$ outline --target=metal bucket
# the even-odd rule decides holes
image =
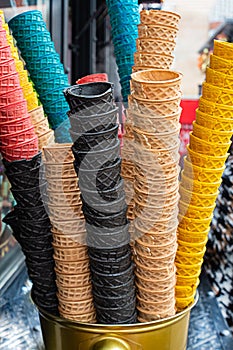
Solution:
[[[127,325],[106,325],[78,323],[53,316],[39,309],[40,321],[46,350],[186,350],[190,312],[197,302],[199,296],[196,296],[195,302],[187,309],[169,318],[153,322]]]

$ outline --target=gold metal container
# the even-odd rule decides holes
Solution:
[[[46,350],[186,350],[190,312],[198,300],[197,295],[195,301],[190,307],[174,316],[169,318],[153,322],[128,325],[106,325],[78,323],[53,316],[39,309],[40,321]]]

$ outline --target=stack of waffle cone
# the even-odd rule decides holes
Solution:
[[[143,10],[140,14],[140,23],[138,27],[137,51],[134,55],[134,63],[133,72],[152,68],[159,69],[170,69],[174,58],[172,54],[175,46],[175,41],[178,31],[178,26],[180,18],[178,14],[166,11],[154,10]]]
[[[121,170],[121,174],[124,180],[124,187],[126,198],[126,202],[128,206],[127,215],[128,220],[130,221],[130,225],[129,230],[132,238],[134,234],[134,228],[133,224],[134,216],[134,209],[135,205],[134,198],[134,191],[133,186],[135,169],[135,165],[133,159],[133,145],[134,141],[133,128],[133,121],[128,114],[124,124],[123,145],[121,152],[122,162]]]
[[[221,177],[224,170],[224,165],[228,155],[228,151],[233,130],[233,109],[232,105],[233,97],[233,55],[233,44],[219,41],[215,41],[213,54],[211,57],[210,66],[207,70],[206,75],[206,80],[203,84],[203,91],[200,100],[199,107],[196,112],[196,121],[193,122],[193,131],[190,135],[190,143],[187,147],[187,156],[184,160],[184,168],[181,175],[179,213],[178,240],[178,248],[176,258],[177,277],[176,292],[176,305],[178,310],[182,310],[193,302],[201,270],[209,228],[211,222],[219,187],[221,183]]]
[[[86,241],[86,233],[84,215],[83,217],[80,193],[77,183],[77,176],[73,167],[73,155],[71,149],[71,144],[56,144],[44,148],[44,157],[45,173],[48,185],[47,190],[47,202],[52,229],[54,253],[56,280],[58,291],[59,309],[60,315],[66,318],[82,322],[95,323],[95,311],[93,301],[91,283],[91,279]]]
[[[49,128],[48,119],[45,117],[43,108],[38,99],[37,94],[34,88],[32,83],[29,79],[28,72],[24,68],[23,62],[20,58],[16,46],[15,47],[13,36],[10,34],[8,25],[4,22],[4,28],[6,32],[6,35],[8,43],[10,46],[13,59],[14,58],[16,69],[19,75],[20,86],[21,86],[25,100],[27,101],[27,108],[29,113],[37,135],[38,139],[38,146],[40,150],[45,146],[50,145],[48,144],[54,143],[54,132]],[[3,19],[5,17],[2,15]]]
[[[134,185],[135,216],[134,223],[135,233],[134,258],[136,267],[137,295],[137,305],[140,322],[146,322],[174,315],[175,311],[175,267],[174,263],[177,245],[176,238],[179,193],[178,192],[179,160],[179,137],[180,95],[181,74],[173,71],[151,69],[133,73],[131,83],[131,94],[129,98],[129,104],[128,115],[133,121],[134,151],[135,172]],[[166,114],[167,104],[172,105],[173,114]],[[157,107],[160,102],[164,109]],[[149,129],[151,124],[153,128]]]

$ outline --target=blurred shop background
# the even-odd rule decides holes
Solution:
[[[66,71],[72,84],[79,78],[88,74],[104,72],[108,74],[110,81],[114,82],[116,99],[121,100],[119,80],[111,38],[111,29],[105,0],[0,0],[0,8],[3,9],[7,20],[15,15],[28,10],[35,9],[42,11],[46,23]],[[181,15],[180,26],[174,60],[173,69],[182,72],[183,76],[182,87],[183,96],[182,101],[183,110],[181,120],[182,125],[181,134],[182,142],[181,155],[185,154],[185,146],[187,145],[199,98],[201,85],[205,77],[205,71],[215,38],[219,38],[233,42],[233,0],[166,0],[157,6],[161,9],[177,12]],[[14,284],[18,276],[25,276],[24,258],[18,245],[11,234],[10,229],[0,221],[0,309],[8,298],[13,296],[9,294],[10,286]],[[0,210],[2,219],[11,208],[14,200],[10,194],[9,187],[2,165],[0,163]],[[38,343],[35,339],[40,334],[37,328],[37,320],[31,320],[30,329],[26,331],[25,339],[29,338],[23,350],[34,349],[30,344],[32,333],[34,338],[33,342]],[[14,309],[9,310],[9,314],[28,312],[28,318],[32,309],[26,310],[21,299]],[[218,346],[218,339],[213,338],[214,347],[208,349],[229,349]],[[208,348],[200,345],[189,349],[203,350]],[[31,285],[27,284],[24,288],[25,296]],[[5,344],[2,348],[0,338],[0,349],[8,349]],[[25,325],[28,321],[20,319],[27,330]],[[3,321],[0,314],[0,327]],[[22,349],[15,345],[14,349]],[[209,329],[209,334],[215,330]],[[221,324],[223,331],[225,326]]]

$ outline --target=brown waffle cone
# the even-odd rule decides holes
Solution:
[[[62,193],[57,192],[53,192],[48,190],[47,192],[48,200],[48,204],[60,206],[72,206],[79,205],[81,204],[80,191],[78,190],[67,192],[60,192]]]
[[[78,190],[78,181],[77,176],[73,176],[75,177],[63,178],[57,178],[47,177],[48,189],[49,191],[53,192],[57,192],[61,193],[62,192],[64,193]]]
[[[59,221],[53,220],[53,218],[50,218],[53,228],[52,227],[53,233],[62,234],[77,234],[81,232],[85,232],[86,228],[85,227],[85,221],[84,219],[80,219]]]
[[[169,70],[149,69],[145,71],[140,71],[132,74],[130,83],[131,87],[131,94],[142,98],[154,100],[164,100],[174,98],[180,95],[181,76],[182,77],[181,73]]]
[[[152,66],[144,66],[140,65],[142,66],[136,65],[132,66],[132,73],[133,73],[144,70],[151,69],[168,69],[170,68],[166,65],[167,66],[162,66],[162,63],[161,66],[158,62],[158,65]]]
[[[93,303],[93,299],[92,297],[86,300],[77,300],[67,301],[63,299],[60,298],[59,301],[59,311],[66,313],[66,314],[79,315],[87,314],[95,311],[94,305]]]
[[[154,245],[158,245],[160,246],[164,244],[172,244],[177,237],[177,233],[175,227],[173,230],[162,232],[164,233],[159,233],[155,231],[150,231],[147,233],[145,233],[137,228],[137,224],[135,222],[135,226],[136,236],[138,240],[139,238],[139,243],[141,242],[149,246]]]
[[[175,292],[174,285],[172,288],[165,290],[158,290],[146,289],[141,286],[139,286],[137,281],[136,280],[137,294],[138,296],[144,300],[148,300],[152,302],[164,302],[162,301],[166,299],[170,299],[174,298],[174,294]]]
[[[76,173],[74,169],[73,162],[65,163],[61,164],[57,164],[44,162],[45,167],[46,177],[51,178],[57,178],[61,179],[62,178],[66,178],[75,177],[76,175]]]
[[[75,262],[87,259],[88,257],[87,246],[85,245],[80,245],[79,247],[71,248],[66,248],[66,249],[58,247],[54,245],[53,244],[54,250],[54,259],[57,260],[61,262]]]
[[[138,233],[137,237],[141,237],[145,235],[160,235],[164,234],[169,235],[169,236],[175,234],[173,233],[177,231],[178,220],[174,220],[175,214],[172,212],[169,216],[165,216],[165,213],[164,216],[164,220],[163,217],[163,211],[161,212],[158,211],[158,216],[162,217],[161,218],[160,221],[161,225],[157,225],[157,221],[155,219],[150,221],[147,225],[143,225],[143,223],[141,223],[141,219],[138,217],[135,218],[134,225],[135,229]],[[167,223],[165,222],[170,221],[170,223],[166,226],[168,226],[167,230],[162,223]],[[168,210],[166,207],[161,209],[164,210],[162,209]]]
[[[53,163],[61,164],[66,163],[73,162],[74,158],[71,149],[72,144],[66,143],[68,144],[60,144],[56,143],[52,145],[44,147],[44,155],[46,162]]]
[[[140,24],[139,26],[138,24],[138,37],[141,38],[150,38],[167,40],[171,41],[176,39],[177,34],[178,32],[178,28],[174,26],[153,25],[147,24],[149,25],[144,25]]]
[[[33,125],[37,124],[43,120],[44,120],[45,116],[44,115],[44,111],[42,106],[40,106],[35,109],[29,112],[30,117]]]
[[[134,138],[133,131],[133,125],[132,121],[126,121],[124,124],[124,137],[127,137],[132,139]]]
[[[59,221],[60,218],[65,218],[68,220],[82,219],[84,218],[82,210],[82,205],[78,205],[70,207],[62,207],[54,205],[55,206],[49,205],[49,216],[52,220],[52,222],[55,221]]]
[[[155,165],[151,164],[151,166],[148,164],[149,165],[143,164],[140,159],[140,164],[139,162],[135,163],[135,173],[137,177],[143,178],[144,177],[148,182],[148,180],[152,182],[153,181],[158,182],[162,180],[163,181],[167,181],[171,179],[172,178],[178,177],[180,168],[178,164],[178,162],[174,162],[167,165],[169,166],[164,166],[163,164],[159,164]]]
[[[91,277],[90,273],[76,274],[63,274],[57,273],[56,275],[57,279],[57,283],[62,287],[69,288],[79,287],[83,285],[89,285],[91,282]]]
[[[134,188],[139,191],[148,195],[152,194],[157,195],[162,194],[162,195],[173,192],[178,188],[179,183],[177,173],[174,177],[167,179],[163,179],[160,181],[151,180],[146,178],[139,175],[135,175]]]
[[[43,134],[44,134],[50,130],[48,120],[47,118],[43,118],[39,123],[34,124],[34,128],[37,135],[39,137]]]
[[[178,187],[174,190],[172,192],[168,192],[163,194],[154,195],[154,194],[139,191],[136,186],[134,186],[135,194],[134,200],[143,206],[147,206],[149,205],[155,208],[162,208],[160,207],[176,204],[179,196],[178,189]]]
[[[178,141],[179,143],[180,125],[178,125],[178,128],[170,132],[166,133],[150,134],[143,131],[135,127],[133,129],[135,142],[144,147],[148,149],[152,149],[158,150],[168,148],[172,148],[175,143],[176,145]]]
[[[180,126],[179,122],[181,111],[181,109],[178,110],[178,112],[168,115],[166,115],[159,117],[158,117],[151,115],[144,115],[136,112],[132,110],[128,109],[128,115],[133,119],[135,127],[149,133],[166,133],[172,131],[170,130],[175,130]]]
[[[146,267],[151,268],[166,268],[172,264],[173,266],[175,259],[176,251],[166,256],[165,255],[162,257],[160,256],[154,257],[143,254],[142,253],[137,251],[136,247],[134,247],[135,255],[136,253],[135,259],[139,261],[140,264]]]
[[[135,205],[133,201],[132,202],[129,206],[128,204],[127,216],[128,220],[132,220],[131,221],[135,219],[135,216],[134,211]]]
[[[175,274],[176,270],[175,266],[173,265],[169,266],[165,268],[149,268],[142,265],[139,261],[135,259],[135,265],[136,271],[140,280],[141,276],[142,278],[149,279],[151,280],[155,278],[159,280],[163,280],[168,278]],[[142,286],[142,284],[138,284],[138,287],[141,287],[140,286],[146,289],[148,288]],[[159,289],[153,288],[149,288],[149,290],[152,289],[157,290],[161,290]]]
[[[57,283],[58,293],[58,298],[60,298],[66,301],[79,300],[86,300],[91,298],[92,296],[92,286],[91,284],[84,286],[79,287],[67,288],[63,287],[58,284]]]
[[[133,185],[134,179],[132,178],[124,177],[123,175],[124,183],[124,189],[126,197],[126,202],[129,206],[131,203],[132,202],[134,202],[134,190]]]
[[[144,255],[148,255],[148,257],[157,257],[161,256],[161,257],[169,255],[174,253],[175,254],[177,249],[176,236],[175,239],[171,242],[159,245],[153,245],[145,244],[147,243],[141,241],[140,238],[137,239],[135,245],[135,250],[138,252],[136,253],[141,253]]]
[[[141,38],[136,40],[136,45],[138,53],[139,52],[145,52],[152,53],[160,55],[171,55],[174,49],[176,44],[175,41],[171,41],[159,39],[143,38]]]
[[[163,11],[151,10],[142,10],[140,13],[140,20],[141,24],[146,25],[156,25],[171,26],[177,28],[178,28],[179,22],[181,17],[179,14],[172,12],[161,10]]]
[[[138,164],[142,165],[147,170],[148,166],[149,167],[155,168],[153,170],[161,171],[165,172],[166,170],[170,175],[171,171],[169,172],[171,165],[178,165],[179,157],[180,159],[179,152],[180,142],[178,142],[173,145],[174,146],[169,148],[153,149],[147,149],[143,146],[139,144],[134,144],[134,156],[135,166]],[[172,177],[176,175],[172,173],[169,177]]]
[[[78,322],[94,324],[96,323],[96,313],[94,312],[89,313],[81,315],[69,314],[67,314],[61,311],[59,307],[58,307],[61,317],[65,318],[66,319]]]
[[[174,204],[164,205],[163,207],[163,205],[159,208],[154,207],[150,205],[149,201],[147,206],[138,202],[136,196],[134,199],[135,206],[134,204],[134,214],[138,219],[142,218],[146,216],[146,221],[150,224],[151,222],[153,227],[153,222],[158,222],[160,221],[162,223],[168,221],[172,221],[177,224],[177,220],[173,220],[177,218],[178,210],[178,199]],[[140,226],[142,232],[146,231],[148,228],[147,226],[143,227]]]
[[[173,229],[177,229],[178,223],[176,213],[171,215],[171,217],[165,219],[153,217],[152,220],[147,219],[146,216],[146,210],[145,213],[143,211],[142,216],[136,216],[134,221],[137,226],[142,232],[146,232],[150,231],[155,230],[158,232],[169,231]]]
[[[169,276],[161,280],[156,278],[155,277],[155,276],[151,278],[147,277],[148,278],[143,277],[136,271],[135,273],[138,286],[140,289],[140,286],[144,288],[145,289],[149,289],[161,291],[169,289],[173,287],[174,289],[175,287],[176,280],[175,271]]]
[[[53,243],[56,247],[67,248],[73,248],[78,247],[81,245],[79,244],[84,245],[86,242],[86,232],[76,234],[72,235],[66,234],[57,234],[52,231],[53,235]]]
[[[55,260],[56,272],[59,274],[67,274],[71,275],[76,274],[89,273],[89,259],[84,259],[86,260],[83,260],[75,262],[68,262],[66,263],[62,261],[62,262]]]
[[[139,308],[142,312],[142,310],[146,312],[151,313],[153,314],[158,312],[159,313],[164,310],[169,310],[175,306],[175,298],[164,299],[163,301],[157,302],[152,302],[149,300],[145,300],[137,296],[137,308]]]
[[[45,133],[40,135],[38,138],[39,149],[42,150],[43,148],[43,147],[52,145],[53,143],[54,145],[55,140],[54,131],[52,130],[50,130]]]
[[[131,95],[129,95],[128,100],[129,104],[129,108],[135,111],[135,112],[145,114],[157,116],[157,117],[167,115],[174,113],[177,113],[179,110],[180,102],[181,98],[179,97],[173,98],[169,100],[150,100],[137,97],[137,98]]]
[[[160,311],[154,312],[146,311],[140,307],[139,306],[137,307],[138,313],[138,318],[139,322],[150,322],[165,318],[170,317],[175,315],[176,311],[175,305],[171,305],[173,306],[169,309],[165,309],[165,310],[161,308]]]
[[[132,159],[133,157],[134,149],[133,147],[134,143],[134,139],[125,137],[123,139],[123,145],[121,153],[122,158],[128,161]]]
[[[122,159],[121,172],[122,177],[124,178],[133,179],[135,174],[135,165],[133,161],[127,159],[126,161],[126,159]]]

